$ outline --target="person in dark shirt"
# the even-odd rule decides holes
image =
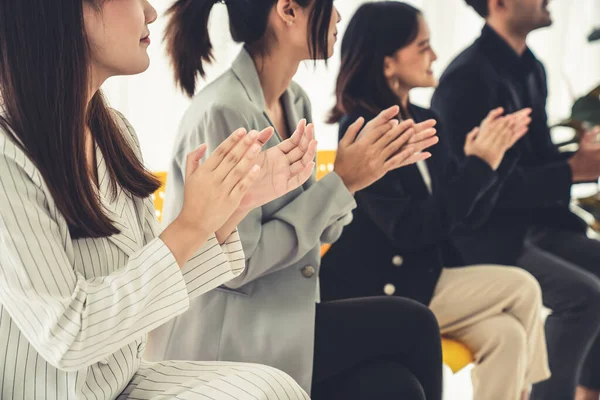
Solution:
[[[466,132],[483,118],[492,107],[503,107],[508,113],[529,106],[532,110],[530,132],[508,152],[499,170],[512,168],[511,161],[516,159],[517,165],[509,174],[489,219],[479,228],[465,228],[454,239],[454,244],[469,263],[494,263],[520,266],[534,275],[541,284],[545,305],[553,311],[545,323],[552,378],[533,387],[532,399],[573,399],[577,388],[577,400],[598,400],[600,388],[600,278],[600,242],[586,237],[587,225],[570,211],[571,187],[576,182],[597,180],[600,175],[600,145],[594,141],[595,132],[586,132],[577,153],[560,153],[552,143],[546,115],[547,83],[544,67],[527,46],[526,40],[529,33],[552,24],[547,0],[465,0],[487,21],[481,36],[452,62],[443,75],[433,97],[432,106],[444,123],[456,154],[464,158],[463,144]]]
[[[442,334],[460,340],[474,352],[476,366],[472,372],[476,400],[515,400],[524,393],[528,394],[529,385],[549,377],[541,309],[541,290],[532,275],[521,269],[490,265],[466,266],[449,240],[453,231],[463,224],[477,224],[485,220],[491,209],[506,174],[496,171],[505,153],[526,131],[530,118],[528,109],[504,117],[498,108],[477,124],[464,145],[469,157],[460,163],[452,156],[442,124],[436,124],[439,143],[430,148],[431,158],[381,178],[355,194],[357,206],[353,214],[353,220],[323,258],[320,274],[321,298],[325,303],[351,298],[386,295],[411,298],[428,306],[437,318]],[[342,65],[337,82],[337,103],[331,115],[331,122],[340,122],[340,140],[347,140],[346,128],[357,118],[368,118],[393,105],[399,105],[403,119],[413,119],[417,126],[433,122],[437,118],[432,111],[410,104],[409,93],[415,87],[431,87],[437,84],[430,67],[437,57],[429,44],[429,29],[421,12],[407,4],[395,1],[385,1],[362,5],[350,21],[342,43]],[[398,315],[388,314],[389,319],[397,319]],[[374,328],[373,338],[381,334]],[[416,329],[407,325],[407,331]]]

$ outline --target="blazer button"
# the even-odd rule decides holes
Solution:
[[[383,290],[386,295],[391,296],[395,293],[396,289],[394,285],[389,283],[384,286]]]
[[[403,257],[399,256],[400,255],[395,255],[392,259],[392,264],[397,267],[403,266],[402,265],[404,261]]]
[[[302,275],[306,278],[310,278],[314,276],[315,272],[315,271],[314,267],[310,266],[305,266],[301,271]]]

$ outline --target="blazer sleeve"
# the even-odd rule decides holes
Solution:
[[[388,174],[377,182],[356,194],[358,206],[385,234],[395,247],[401,251],[413,251],[428,247],[446,239],[459,226],[466,223],[481,199],[497,180],[496,173],[482,160],[476,157],[469,157],[460,165],[454,161],[450,161],[446,169],[448,171],[447,178],[441,180],[444,184],[426,198],[418,198],[392,174]]]
[[[225,252],[217,248],[211,252],[199,253],[196,259],[191,260],[188,268],[198,272],[198,283],[186,282],[170,250],[158,237],[147,236],[147,244],[131,256],[123,267],[108,275],[87,278],[74,268],[74,254],[69,244],[71,240],[66,222],[57,210],[38,170],[22,151],[0,133],[0,251],[0,300],[19,329],[40,355],[49,363],[60,370],[75,371],[97,363],[132,341],[185,311],[189,306],[188,291],[200,287],[204,290],[218,286],[221,279],[214,279],[213,273],[201,274],[218,268],[231,278],[233,269]]]
[[[463,147],[467,134],[473,127],[478,126],[491,109],[504,105],[497,77],[486,77],[480,68],[463,68],[452,72],[442,78],[432,100],[432,106],[444,122],[455,155],[460,158],[465,158]],[[570,199],[570,192],[572,181],[571,171],[564,157],[560,156],[552,145],[548,132],[531,132],[527,134],[545,138],[536,151],[543,155],[544,162],[536,165],[527,165],[522,162],[514,163],[514,157],[519,158],[518,154],[508,157],[503,162],[515,164],[505,179],[504,186],[496,201],[496,206],[500,209],[529,209],[541,206],[551,206],[568,203]],[[518,153],[517,148],[510,150],[507,154]]]
[[[316,183],[312,177],[310,182],[304,186],[306,190],[271,216],[265,217],[261,208],[252,210],[238,226],[246,259],[246,268],[238,277],[224,284],[233,289],[237,289],[261,277],[292,265],[320,244],[321,238],[332,239],[341,234],[341,226],[348,221],[347,215],[356,205],[353,197],[348,191],[339,176],[332,172]],[[190,149],[196,148],[201,143],[206,143],[210,154],[231,132],[240,127],[254,126],[240,111],[227,105],[215,104],[202,115],[199,123],[187,138],[186,146]]]

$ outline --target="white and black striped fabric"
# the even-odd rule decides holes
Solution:
[[[220,245],[214,236],[203,246],[183,269],[179,268],[172,254],[158,236],[160,232],[151,200],[135,198],[119,188],[116,197],[112,197],[105,162],[101,152],[96,150],[101,202],[121,233],[108,238],[72,240],[66,222],[59,212],[37,168],[4,132],[0,130],[0,398],[7,399],[220,399],[307,399],[306,394],[284,373],[266,366],[229,363],[166,362],[150,364],[142,360],[147,332],[188,309],[190,299],[217,287],[240,274],[245,266],[244,256],[238,234],[234,232],[224,245]],[[120,115],[114,115],[132,140],[132,145],[139,155],[139,145],[132,129]]]

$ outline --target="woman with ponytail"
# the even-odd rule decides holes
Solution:
[[[319,303],[320,244],[335,242],[352,219],[355,193],[393,170],[427,158],[430,154],[422,151],[437,142],[432,120],[418,125],[409,120],[398,122],[398,106],[392,106],[370,120],[358,119],[348,129],[345,139],[340,143],[333,171],[317,183],[313,178],[301,187],[249,213],[239,225],[242,246],[247,256],[246,269],[240,276],[192,303],[192,312],[162,326],[153,332],[149,345],[149,355],[155,359],[182,358],[256,362],[276,367],[288,373],[317,399],[371,400],[408,399],[441,400],[441,357],[439,328],[431,312],[424,306],[406,299],[386,297],[325,303]],[[279,143],[290,137],[302,149],[306,149],[313,135],[310,101],[301,87],[291,80],[302,60],[324,60],[332,55],[340,17],[331,0],[226,0],[232,38],[245,45],[229,70],[194,96],[181,124],[168,177],[164,217],[169,222],[180,211],[184,190],[184,155],[200,143],[207,143],[210,154],[227,138],[227,132],[240,126],[259,130],[272,126],[277,133],[264,144],[271,151],[280,147]],[[195,94],[197,78],[204,76],[206,64],[212,62],[212,49],[208,31],[209,15],[215,0],[179,0],[171,8],[165,37],[178,85],[191,97]],[[309,132],[304,141],[290,133],[297,129]],[[276,162],[265,157],[262,171],[268,171]]]
[[[204,144],[186,155],[184,206],[166,229],[160,231],[150,196],[161,183],[144,167],[136,134],[123,115],[107,107],[99,88],[111,76],[138,74],[148,67],[149,26],[156,18],[156,12],[146,0],[0,0],[0,398],[5,399],[185,399],[305,399],[309,398],[289,376],[271,367],[238,363],[164,361],[153,364],[142,360],[149,331],[188,309],[190,300],[240,275],[244,269],[244,254],[235,225],[236,217],[301,185],[310,175],[310,163],[303,169],[301,159],[315,156],[311,149],[304,151],[289,140],[281,144],[288,156],[279,160],[276,168],[259,171],[265,154],[259,144],[273,133],[271,128],[262,132],[238,130],[227,138],[202,165],[199,161],[207,151]],[[279,192],[269,188],[276,181]]]

